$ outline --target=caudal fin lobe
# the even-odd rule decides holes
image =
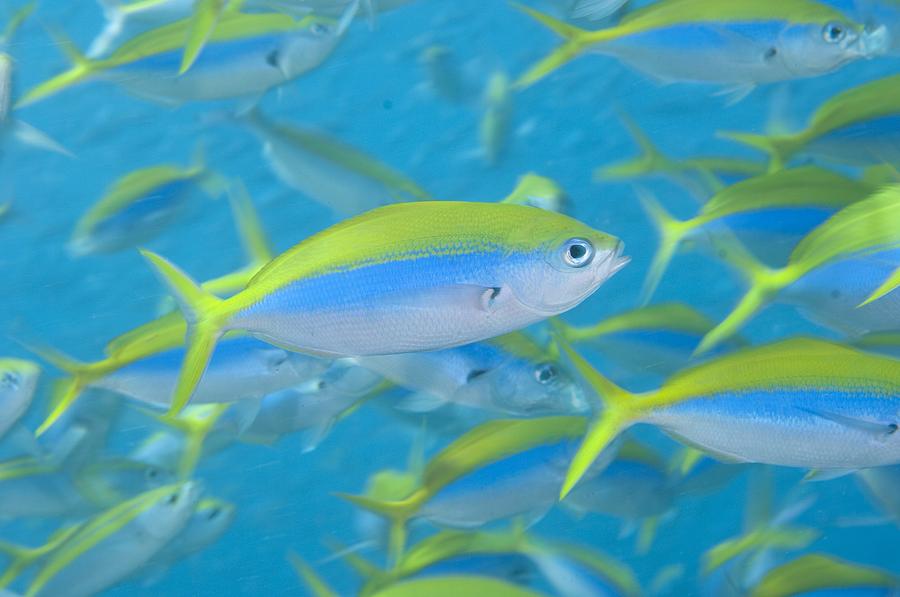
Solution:
[[[218,340],[223,333],[228,314],[224,307],[225,301],[204,290],[181,270],[164,258],[150,251],[142,250],[141,253],[149,262],[162,282],[166,285],[178,304],[187,323],[186,348],[184,359],[169,412],[170,415],[177,415],[189,401],[201,379],[209,363]]]
[[[593,32],[581,29],[554,18],[524,5],[513,3],[512,6],[528,15],[560,36],[564,38],[564,43],[553,51],[546,57],[534,65],[514,83],[514,88],[523,90],[575,58],[593,41]]]

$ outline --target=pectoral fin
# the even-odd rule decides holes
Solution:
[[[885,437],[898,432],[898,423],[892,422],[890,423],[871,421],[828,411],[804,408],[800,409],[806,412],[841,425],[878,436]]]

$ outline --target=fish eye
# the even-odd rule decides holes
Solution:
[[[888,435],[892,435],[896,433],[900,427],[897,423],[892,423],[888,425]]]
[[[168,496],[168,497],[166,501],[167,504],[171,505],[175,505],[178,501],[178,495],[177,493],[173,493]]]
[[[9,371],[5,371],[0,378],[0,385],[5,388],[14,389],[18,388],[21,380],[19,375]]]
[[[278,67],[279,63],[280,55],[279,57],[279,52],[277,49],[271,51],[266,55],[265,60],[267,64],[273,67]]]
[[[310,28],[311,32],[317,35],[327,35],[330,31],[330,27],[323,23],[315,23]]]
[[[208,521],[209,520],[213,520],[218,517],[222,510],[218,507],[214,507],[216,508],[211,509],[207,516]]]
[[[833,22],[826,25],[823,29],[822,35],[824,40],[829,43],[838,43],[846,37],[847,32],[846,27],[842,24],[837,22]]]
[[[566,264],[575,268],[580,268],[589,264],[593,258],[594,254],[594,249],[591,243],[585,239],[577,238],[566,241],[563,246],[563,258]]]
[[[158,478],[159,474],[159,470],[154,467],[151,467],[146,470],[145,475],[148,479],[154,480],[154,479]]]
[[[558,369],[552,363],[544,363],[535,367],[534,374],[536,381],[541,384],[546,384],[550,383],[558,377]]]

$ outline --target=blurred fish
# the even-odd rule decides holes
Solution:
[[[634,120],[624,114],[620,114],[622,121],[641,150],[641,154],[636,157],[598,168],[594,170],[594,177],[596,181],[625,180],[660,175],[685,188],[702,201],[722,190],[727,186],[764,173],[766,167],[758,162],[739,158],[719,157],[699,157],[683,159],[672,158],[662,153],[648,136],[639,128]]]
[[[893,75],[840,92],[821,104],[811,117],[807,127],[793,134],[763,135],[744,133],[726,133],[729,137],[768,153],[771,160],[771,168],[776,169],[782,167],[796,155],[809,154],[841,163],[864,165],[884,163],[896,163],[900,155],[897,151],[900,134],[900,75]]]
[[[603,282],[627,264],[621,241],[563,215],[519,205],[440,201],[389,205],[337,224],[296,245],[263,268],[241,292],[224,301],[203,290],[167,260],[149,252],[143,252],[178,301],[187,319],[189,343],[180,379],[171,403],[177,413],[190,399],[224,330],[244,329],[267,342],[321,356],[362,356],[442,349],[501,335],[570,309],[591,295]]]
[[[669,379],[657,390],[637,395],[627,392],[605,378],[565,344],[565,350],[597,392],[605,407],[573,460],[561,495],[566,496],[581,476],[617,435],[632,425],[643,422],[655,425],[673,436],[726,461],[753,462],[803,468],[845,470],[900,463],[900,434],[895,434],[900,424],[900,361],[868,354],[839,344],[803,338],[781,341],[762,347],[745,349],[690,368]]]
[[[437,96],[447,101],[455,103],[463,101],[466,94],[466,85],[452,50],[446,46],[436,45],[431,45],[421,52],[418,59],[424,70],[429,87]]]
[[[569,199],[563,188],[552,179],[530,172],[519,177],[513,192],[499,202],[531,206],[556,212],[565,212]]]
[[[782,258],[786,247],[789,252],[800,239],[826,220],[833,213],[874,193],[879,187],[813,166],[805,166],[752,177],[721,190],[704,204],[694,217],[684,220],[675,219],[649,194],[641,194],[641,201],[661,238],[642,291],[642,297],[645,302],[651,298],[680,245],[686,240],[715,237],[717,233],[716,225],[723,226],[728,233],[733,233],[755,253],[763,253],[765,262]]]
[[[35,392],[41,371],[37,364],[27,360],[10,358],[1,358],[0,363],[0,439],[2,439],[26,412],[30,405]]]
[[[612,461],[600,474],[582,482],[569,494],[563,504],[581,516],[588,513],[602,514],[620,519],[623,524],[623,533],[619,536],[626,536],[631,528],[639,526],[637,553],[647,553],[661,518],[674,508],[677,489],[673,478],[669,475],[668,464],[656,451],[634,440],[627,439],[620,444]]]
[[[554,542],[539,542],[536,549],[530,549],[530,556],[541,574],[557,595],[587,597],[631,597],[647,593],[642,590],[633,571],[623,564],[604,554],[579,546]]]
[[[21,26],[30,16],[34,10],[37,2],[29,2],[18,9],[7,24],[0,38],[0,130],[4,134],[10,134],[23,144],[68,156],[74,157],[70,151],[46,134],[32,126],[20,120],[12,118],[11,113],[14,77],[14,58],[5,52],[12,43],[15,35]]]
[[[802,307],[807,317],[856,335],[868,332],[896,328],[897,304],[900,293],[894,292],[882,299],[857,308],[900,263],[900,249],[892,249],[900,244],[900,185],[891,185],[865,199],[854,202],[833,215],[803,238],[793,251],[786,265],[779,268],[771,268],[762,264],[738,245],[732,244],[721,253],[748,280],[749,289],[729,315],[705,336],[697,350],[702,354],[733,334],[763,306],[781,292],[786,301]]]
[[[558,414],[579,414],[587,411],[588,407],[580,388],[566,372],[550,349],[542,347],[523,333],[518,332],[490,340],[441,351],[365,357],[356,359],[359,364],[380,374],[391,381],[416,392],[398,407],[420,413],[452,403],[514,416],[534,416]]]
[[[789,597],[803,595],[865,595],[890,597],[900,592],[900,578],[889,572],[871,567],[844,561],[829,555],[817,553],[809,553],[771,570],[749,593],[749,597]]]
[[[480,123],[479,130],[482,150],[488,164],[493,166],[499,162],[506,148],[512,123],[513,97],[510,81],[505,73],[501,71],[496,71],[489,77],[483,97],[484,112]]]
[[[900,466],[896,465],[865,469],[858,471],[855,476],[857,481],[862,487],[869,500],[873,503],[896,525],[900,526]]]
[[[428,193],[412,180],[372,157],[330,136],[293,125],[279,124],[269,120],[256,110],[249,110],[235,117],[263,142],[263,152],[272,169],[282,182],[317,202],[344,215],[352,215],[394,202],[429,199]]]
[[[193,190],[198,187],[212,197],[218,196],[225,185],[220,176],[206,169],[202,155],[198,153],[192,166],[185,168],[176,165],[164,164],[136,170],[116,180],[108,189],[104,196],[87,211],[78,221],[68,246],[69,252],[75,256],[113,252],[143,244],[153,239],[178,217],[184,210]]]
[[[200,500],[183,529],[174,538],[151,557],[138,573],[142,578],[144,587],[161,579],[170,567],[216,543],[226,532],[234,521],[236,510],[236,505],[214,498],[205,498]]]
[[[527,87],[586,51],[612,55],[633,67],[664,81],[704,82],[729,86],[736,97],[743,97],[759,84],[824,74],[852,61],[885,53],[890,42],[884,26],[870,32],[833,7],[811,0],[734,0],[724,3],[713,0],[663,0],[631,13],[616,26],[596,31],[583,30],[526,7],[520,9],[564,38],[565,43],[519,78],[517,87]]]
[[[661,303],[621,312],[590,326],[574,326],[559,320],[554,321],[554,328],[569,343],[583,343],[598,351],[605,359],[625,369],[621,373],[613,376],[617,379],[643,377],[648,373],[666,377],[681,369],[691,361],[693,353],[703,336],[715,326],[710,319],[688,306],[680,303]],[[742,345],[743,340],[737,339],[725,348],[730,349]]]
[[[568,19],[585,19],[591,21],[599,21],[612,16],[619,11],[627,4],[629,0],[568,0],[559,3],[566,5]]]
[[[92,595],[118,583],[144,565],[184,528],[196,506],[200,491],[197,482],[188,482],[152,490],[118,505],[81,525],[47,557],[28,587],[26,594],[33,597],[55,595],[75,597]]]
[[[189,72],[179,76],[180,52],[191,23],[184,20],[147,32],[124,43],[106,58],[92,59],[82,56],[67,39],[60,44],[73,64],[71,69],[33,88],[19,100],[18,108],[36,102],[78,83],[96,78],[116,83],[137,96],[170,104],[192,101],[248,97],[256,99],[269,89],[290,81],[321,64],[340,42],[353,16],[351,9],[337,24],[331,20],[310,16],[298,21],[282,14],[246,14],[232,12],[222,15],[203,52]]]
[[[155,337],[147,337],[146,342],[108,348],[106,358],[90,363],[79,362],[50,348],[33,348],[44,358],[69,375],[54,388],[53,409],[37,432],[42,433],[71,406],[84,389],[93,388],[107,390],[137,401],[156,406],[167,407],[170,403],[185,353],[183,344],[184,326],[176,326]],[[225,403],[243,399],[261,398],[269,393],[295,385],[314,377],[329,365],[324,360],[287,351],[247,336],[234,336],[221,341],[210,362],[207,373],[197,388],[195,403]]]
[[[568,461],[575,447],[574,440],[584,432],[585,419],[574,417],[553,417],[544,419],[502,420],[485,423],[458,438],[429,461],[415,490],[402,499],[385,501],[368,496],[340,495],[356,505],[381,515],[391,522],[390,553],[396,555],[402,552],[407,522],[414,519],[423,519],[438,525],[460,528],[474,528],[496,520],[520,516],[531,522],[538,520],[555,504]],[[609,462],[602,458],[590,471],[598,472]]]

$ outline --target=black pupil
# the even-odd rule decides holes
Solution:
[[[178,498],[177,494],[171,494],[167,500],[168,504],[174,504],[177,502]]]
[[[539,379],[542,383],[550,380],[555,377],[556,373],[555,368],[551,366],[546,366],[540,370],[539,375]]]
[[[210,511],[210,512],[207,519],[211,520],[217,517],[220,511],[219,508],[215,508]]]
[[[270,65],[274,67],[278,66],[279,55],[277,50],[273,50],[267,54],[266,58],[266,62]]]
[[[832,39],[836,39],[840,36],[842,32],[842,28],[837,26],[833,26],[830,31],[830,35]]]
[[[570,246],[569,250],[569,254],[572,259],[577,261],[583,258],[587,254],[587,250],[584,245],[579,244],[575,244]]]

